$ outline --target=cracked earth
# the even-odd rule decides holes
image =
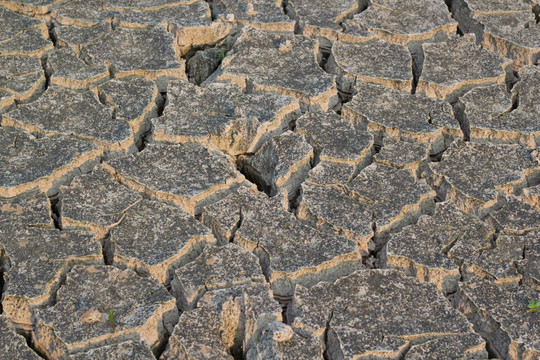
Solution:
[[[529,300],[540,301],[540,2],[533,0],[0,0],[0,359],[126,359],[331,360],[360,359],[491,359],[540,360],[540,312],[527,311]]]

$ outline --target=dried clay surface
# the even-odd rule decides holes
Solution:
[[[0,359],[77,360],[540,360],[540,0],[0,0]]]

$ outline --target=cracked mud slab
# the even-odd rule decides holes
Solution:
[[[154,360],[155,358],[149,346],[142,341],[127,341],[113,345],[109,345],[77,353],[71,356],[71,359],[76,360],[90,360],[94,359],[111,360]]]
[[[353,16],[359,9],[359,5],[365,1],[347,0],[334,1],[333,6],[328,6],[327,2],[323,0],[310,1],[308,0],[290,0],[287,5],[286,10],[289,15],[297,21],[298,30],[300,34],[312,37],[321,37],[330,40],[336,40],[339,35],[338,33],[342,30],[341,23],[344,20]]]
[[[314,157],[313,148],[306,141],[303,135],[291,131],[287,131],[270,139],[252,156],[242,156],[238,158],[238,162],[242,171],[250,178],[254,179],[256,183],[262,184],[263,189],[273,196],[283,190],[288,196],[289,200],[293,200],[299,189],[300,185],[305,179],[308,173],[311,168],[311,164]]]
[[[142,152],[131,155],[126,158],[106,162],[103,166],[108,171],[119,181],[134,190],[163,200],[172,202],[191,214],[200,214],[203,205],[224,197],[233,189],[241,185],[244,180],[244,176],[237,172],[231,160],[225,155],[216,151],[210,150],[197,143],[186,143],[188,144],[173,145],[149,144]]]
[[[416,180],[408,170],[396,169],[380,164],[374,163],[361,171],[347,186],[350,191],[361,201],[367,203],[370,210],[373,211],[374,221],[377,231],[386,231],[396,226],[400,226],[400,223],[410,221],[410,217],[416,217],[433,207],[434,192],[425,182]],[[407,189],[406,193],[401,189]]]
[[[50,357],[63,358],[68,356],[72,353],[126,340],[141,340],[154,349],[158,347],[166,331],[170,331],[178,316],[174,299],[158,281],[152,278],[139,277],[135,272],[102,265],[94,266],[76,266],[68,275],[65,283],[58,292],[54,306],[36,311],[36,328],[33,339],[36,347]],[[114,330],[108,319],[110,309],[114,312]]]
[[[485,48],[498,53],[502,56],[513,59],[517,65],[535,64],[540,54],[540,42],[538,38],[540,31],[535,15],[534,2],[528,1],[512,1],[508,0],[492,2],[484,0],[459,0],[452,3],[452,10],[462,32],[475,33],[477,43],[481,44]]]
[[[286,360],[291,360],[296,359],[300,360],[317,359],[323,360],[323,350],[322,345],[317,337],[310,333],[299,331],[292,328],[288,325],[281,322],[270,322],[266,328],[265,328],[257,346],[250,349],[246,356],[247,360],[265,359]]]
[[[414,0],[372,0],[370,6],[364,11],[359,14],[355,15],[353,21],[358,23],[364,28],[389,42],[404,45],[411,43],[417,45],[427,41],[436,41],[447,37],[455,33],[457,28],[457,22],[452,19],[446,5],[443,0],[432,0],[419,2]]]
[[[230,287],[254,282],[263,283],[265,279],[259,264],[258,258],[255,255],[236,244],[231,243],[218,247],[210,245],[206,247],[200,255],[190,263],[176,270],[172,285],[173,292],[177,294],[178,299],[181,309],[188,310],[194,308],[201,297],[207,292],[217,289]]]
[[[321,109],[325,111],[331,108],[338,103],[336,86],[334,82],[334,76],[328,74],[321,69],[317,62],[318,42],[304,36],[282,35],[267,33],[248,27],[243,30],[232,49],[221,64],[217,72],[207,82],[215,80],[228,81],[238,84],[244,88],[249,88],[253,90],[275,92],[293,97],[299,100],[305,109]]]
[[[90,140],[98,146],[103,146],[108,151],[120,151],[129,152],[134,146],[134,140],[132,131],[128,123],[122,120],[114,119],[112,109],[103,105],[91,91],[79,92],[54,86],[46,90],[44,94],[37,100],[31,103],[22,105],[16,109],[2,116],[2,126],[12,126],[21,128],[31,133],[36,133],[42,135],[73,135]]]
[[[130,76],[144,76],[152,80],[160,78],[167,78],[186,79],[184,60],[180,59],[174,46],[174,40],[171,34],[161,25],[149,28],[140,28],[131,29],[119,28],[104,35],[98,42],[94,42],[86,46],[89,56],[96,61],[107,65],[114,77],[119,78]]]
[[[331,229],[356,242],[359,249],[365,255],[380,245],[373,237],[375,233],[385,233],[389,231],[394,231],[414,221],[422,214],[430,211],[433,206],[433,200],[436,194],[424,183],[419,183],[408,170],[395,169],[378,163],[374,163],[365,168],[354,178],[344,184],[331,186],[315,183],[311,177],[302,186],[302,196],[298,209],[298,217],[310,223],[323,229]],[[407,188],[407,192],[402,192],[403,188]]]
[[[477,46],[472,38],[466,37],[453,37],[445,42],[423,44],[424,59],[422,72],[418,81],[417,92],[424,93],[430,97],[442,99],[452,102],[459,96],[472,88],[480,85],[501,84],[505,82],[507,69],[512,64],[511,60],[504,58],[497,54]]]
[[[67,228],[72,227],[84,227],[88,228],[100,236],[104,236],[107,230],[119,224],[128,209],[142,200],[141,195],[116,182],[114,178],[107,172],[100,167],[95,167],[91,173],[74,178],[69,186],[61,186],[61,209],[62,225]]]
[[[265,31],[288,32],[293,32],[296,24],[283,12],[284,2],[280,0],[270,2],[263,0],[218,0],[212,2],[212,10],[218,19],[224,21],[253,27]]]
[[[50,79],[50,83],[72,89],[85,89],[109,79],[110,74],[106,65],[102,63],[88,64],[82,59],[78,57],[74,50],[67,47],[56,49],[47,54],[47,71],[51,73]]]
[[[83,27],[99,27],[104,23],[108,23],[125,28],[151,28],[160,25],[169,30],[174,39],[174,45],[180,55],[184,55],[193,48],[213,44],[225,38],[232,31],[232,25],[219,21],[212,21],[208,2],[200,0],[196,1],[134,2],[102,1],[98,0],[86,1],[79,0],[77,1],[62,1],[52,8],[51,15],[56,21],[63,25]]]
[[[431,153],[437,153],[445,149],[450,135],[456,136],[461,135],[459,124],[454,118],[451,106],[444,101],[433,99],[420,95],[412,95],[406,92],[392,89],[379,85],[374,85],[361,82],[357,82],[356,87],[357,93],[350,102],[344,105],[342,113],[344,118],[366,125],[367,130],[379,136],[389,136],[401,138],[419,143],[431,143]]]
[[[476,88],[468,92],[459,99],[461,108],[470,129],[470,137],[476,140],[506,143],[518,143],[533,149],[540,144],[540,127],[538,123],[540,108],[537,101],[537,90],[540,85],[540,71],[534,66],[523,66],[518,73],[520,81],[515,84],[510,93],[506,90],[506,86],[502,84]]]
[[[353,359],[371,356],[396,358],[405,355],[409,346],[421,344],[431,340],[444,339],[451,336],[462,341],[453,341],[449,350],[463,357],[468,353],[479,359],[488,359],[483,339],[473,333],[471,325],[431,284],[423,284],[412,278],[403,276],[398,272],[390,270],[361,270],[331,283],[321,283],[309,289],[298,287],[289,313],[294,316],[293,327],[313,334],[326,343],[326,348],[330,358]],[[332,299],[332,304],[319,302],[321,298]],[[399,308],[391,304],[400,303]],[[441,342],[440,347],[449,345]]]
[[[530,300],[540,300],[540,139],[538,123],[540,4],[537,0],[174,0],[0,0],[0,357],[63,359],[292,359],[488,359],[533,360],[540,356],[536,313],[526,312]]]
[[[12,105],[15,100],[20,101],[29,101],[33,99],[45,89],[46,78],[42,67],[40,58],[36,56],[18,55],[0,55],[0,89],[2,92],[1,104],[2,108]],[[13,98],[9,99],[10,95]]]
[[[290,122],[300,115],[298,100],[290,97],[273,94],[244,94],[243,89],[235,84],[216,83],[210,84],[204,89],[187,82],[178,81],[169,83],[167,98],[167,105],[163,116],[152,120],[154,140],[160,142],[182,143],[196,141],[213,148],[235,155],[256,151],[270,136],[279,134],[288,127]]]
[[[17,334],[13,328],[5,315],[0,315],[0,348],[2,351],[2,355],[5,360],[37,360],[41,358],[27,346],[25,338],[22,336]]]
[[[87,166],[91,163],[95,164],[102,153],[102,149],[88,141],[71,136],[49,136],[37,138],[26,131],[2,125],[0,129],[0,159],[3,165],[3,170],[0,174],[0,196],[7,197],[12,197],[37,187],[44,192],[51,192],[51,195],[57,192],[58,186],[69,178],[74,170]]]
[[[25,329],[31,328],[33,311],[38,306],[48,305],[53,300],[60,283],[74,263],[98,263],[101,259],[101,247],[99,243],[91,233],[79,231],[59,231],[53,228],[21,226],[0,229],[0,244],[5,275],[6,287],[3,295],[2,306],[9,319],[19,327]]]
[[[525,286],[520,286],[509,288],[504,288],[489,281],[478,279],[473,280],[460,284],[460,290],[456,299],[457,308],[464,313],[474,325],[478,332],[491,343],[498,357],[516,359],[534,359],[540,355],[539,323],[535,317],[535,313],[527,313],[527,304],[530,298],[537,298],[538,292]]]
[[[268,199],[262,196],[257,197],[244,189],[237,194],[233,194],[221,201],[205,209],[202,221],[213,230],[217,237],[225,238],[230,234],[234,235],[233,240],[258,256],[266,278],[271,282],[273,291],[278,295],[286,298],[291,295],[296,283],[308,286],[325,279],[334,279],[340,275],[349,273],[361,267],[360,257],[354,242],[338,234],[329,234],[307,225],[282,208],[276,199]],[[328,242],[332,242],[332,247],[327,246]]]
[[[338,74],[338,82],[340,90],[347,93],[352,93],[356,81],[378,84],[394,89],[408,91],[412,90],[413,81],[412,62],[411,55],[406,47],[402,45],[389,43],[381,39],[376,39],[358,43],[348,43],[340,41],[333,42],[331,57],[327,66],[330,72]]]
[[[173,275],[173,270],[178,267],[194,260],[207,244],[216,243],[211,232],[183,210],[175,206],[153,200],[143,200],[134,204],[128,208],[117,226],[110,231],[110,236],[106,241],[106,248],[114,254],[113,262],[117,265],[126,265],[133,268],[139,273],[153,276],[163,283],[168,285]]]
[[[461,275],[459,268],[460,262],[459,254],[463,253],[470,257],[474,254],[479,255],[482,249],[489,249],[490,241],[495,232],[494,228],[471,215],[458,210],[450,201],[436,204],[435,213],[431,216],[425,215],[419,218],[417,223],[406,227],[396,234],[391,234],[387,246],[387,259],[389,267],[401,269],[412,276],[416,276],[419,280],[433,282],[445,294],[456,291]]]
[[[307,142],[314,148],[315,161],[327,161],[361,166],[370,160],[374,143],[373,136],[365,131],[358,123],[349,121],[339,116],[333,112],[309,112],[300,117],[296,122],[296,127],[295,131],[303,135]]]
[[[232,352],[242,356],[242,352],[247,352],[260,342],[261,334],[266,324],[276,321],[282,321],[282,311],[280,305],[273,299],[273,295],[268,284],[262,284],[241,285],[229,288],[207,292],[200,300],[197,308],[183,313],[169,340],[169,345],[160,359],[167,360],[184,358],[233,360]]]
[[[515,190],[526,187],[529,180],[537,177],[539,169],[538,163],[533,159],[527,149],[517,145],[497,145],[472,143],[456,140],[443,155],[441,162],[430,164],[431,169],[439,177],[437,181],[441,188],[448,193],[445,195],[465,211],[482,214],[497,204],[499,196],[503,194],[512,194]]]

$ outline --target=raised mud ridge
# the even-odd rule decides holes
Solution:
[[[536,0],[0,0],[0,359],[96,360],[341,360],[540,359],[540,312],[527,311],[530,301],[540,302],[540,2]]]

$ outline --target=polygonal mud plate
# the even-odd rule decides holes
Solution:
[[[475,341],[454,341],[452,351],[463,356],[467,353],[474,352],[477,359],[488,359],[484,340],[472,332],[471,324],[445,299],[432,284],[422,283],[411,277],[407,277],[396,271],[390,270],[361,270],[331,283],[321,283],[309,289],[298,287],[291,306],[288,310],[288,318],[295,317],[291,327],[310,332],[326,343],[327,350],[331,358],[351,359],[372,356],[392,358],[402,356],[413,341],[417,343],[450,336],[461,338],[475,337]]]
[[[144,278],[139,276],[131,270],[122,270],[109,266],[101,265],[97,266],[76,266],[68,275],[65,283],[58,292],[55,306],[36,311],[36,327],[33,339],[36,347],[50,357],[61,358],[67,357],[70,353],[99,347],[122,340],[142,340],[153,349],[159,348],[167,331],[172,331],[172,327],[178,318],[178,313],[174,299],[156,279],[150,277]]]
[[[216,151],[212,151],[197,143],[188,143],[176,145],[149,144],[142,152],[134,154],[126,158],[106,162],[103,166],[108,171],[118,180],[132,189],[178,205],[191,214],[199,214],[205,204],[224,197],[233,189],[243,183],[245,177],[236,170],[230,158]]]

